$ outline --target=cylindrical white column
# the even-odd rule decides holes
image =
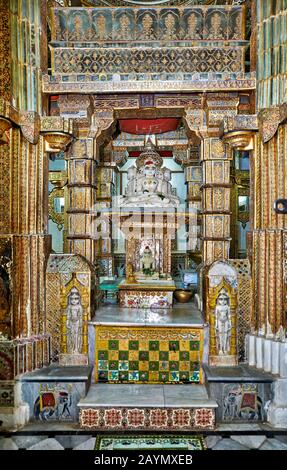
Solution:
[[[260,369],[263,369],[264,361],[264,356],[263,343],[264,339],[261,337],[256,337],[255,345],[256,349],[256,367]]]
[[[272,343],[274,342],[268,339],[264,339],[263,350],[264,348],[264,359],[263,357],[264,365],[264,369],[266,372],[270,372],[271,370],[271,359]]]
[[[247,340],[246,340],[248,355],[248,362],[249,366],[254,366],[256,365],[255,354],[255,338],[257,338],[253,335],[247,335]]]
[[[287,378],[287,343],[285,342],[283,343],[279,343],[280,345],[279,367],[279,373],[281,378]]]
[[[272,374],[279,374],[279,359],[280,347],[280,343],[276,341],[272,341],[271,360],[271,370]]]

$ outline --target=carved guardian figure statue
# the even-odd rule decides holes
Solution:
[[[69,297],[68,305],[67,310],[67,352],[70,354],[82,354],[82,338],[83,316],[83,308],[81,304],[81,298],[78,291],[75,287],[71,289]]]
[[[222,289],[219,294],[216,302],[215,313],[215,326],[216,336],[218,351],[219,355],[225,355],[229,354],[230,350],[231,323],[231,312],[229,304],[229,297],[225,289]]]

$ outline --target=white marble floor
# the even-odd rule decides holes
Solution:
[[[43,434],[20,435],[16,433],[8,437],[0,437],[0,451],[5,450],[18,450],[20,449],[33,450],[95,450],[96,434],[55,434],[50,436]],[[264,435],[233,435],[229,437],[225,437],[217,434],[209,435],[205,437],[206,446],[208,450],[263,450],[287,451],[287,432],[286,434],[276,435],[271,438]]]

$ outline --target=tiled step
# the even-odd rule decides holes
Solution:
[[[136,430],[181,430],[204,429],[213,429],[215,425],[215,410],[217,406],[216,400],[209,400],[205,387],[201,385],[155,385],[145,384],[141,385],[117,384],[93,384],[86,397],[81,399],[78,404],[80,411],[80,426],[84,429],[121,430],[125,429]]]

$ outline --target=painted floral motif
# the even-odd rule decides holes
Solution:
[[[105,418],[104,416],[106,426],[108,427],[112,427],[112,428],[121,426],[122,422],[122,415],[121,410],[115,409],[107,409],[109,410],[105,410]]]
[[[107,429],[126,429],[130,427],[140,430],[154,430],[158,429],[175,430],[206,429],[213,429],[215,424],[215,414],[214,409],[202,408],[195,409],[193,408],[170,408],[166,409],[160,408],[133,408],[101,409],[82,409],[80,412],[80,424],[81,428]]]
[[[174,427],[188,427],[190,424],[190,410],[186,409],[179,409],[177,410],[173,410],[172,418],[172,422]]]
[[[154,409],[156,410],[151,410],[150,415],[150,423],[152,427],[157,427],[159,428],[168,426],[167,425],[167,410],[159,409]]]
[[[127,416],[128,428],[129,426],[134,427],[139,427],[143,426],[145,418],[144,414],[144,410],[137,409],[127,410]]]
[[[99,411],[95,409],[84,409],[80,411],[80,422],[85,424],[83,425],[88,428],[91,427],[96,427],[98,426],[99,418]]]
[[[214,426],[214,422],[215,418],[214,415],[214,411],[211,409],[196,409],[195,412],[195,427],[206,428]]]

